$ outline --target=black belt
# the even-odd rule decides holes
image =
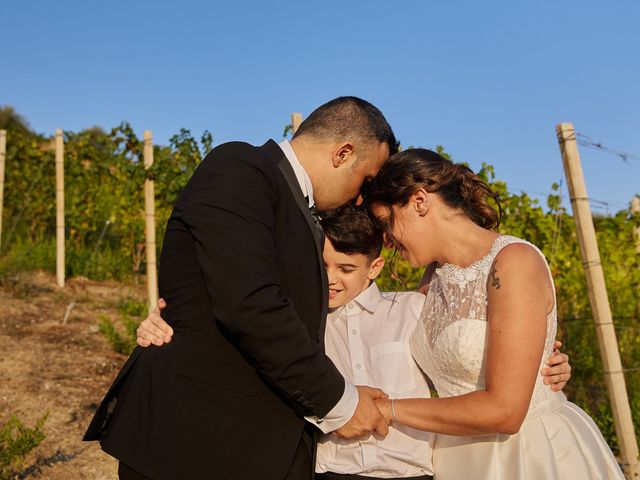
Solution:
[[[393,480],[389,478],[374,477],[360,475],[346,474],[340,474],[332,472],[327,472],[323,473],[315,473],[315,480]],[[394,478],[398,478],[398,480],[433,480],[433,476],[429,475],[421,475],[423,476],[409,477],[392,477]]]

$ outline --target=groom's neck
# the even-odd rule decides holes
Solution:
[[[309,177],[313,186],[314,191],[318,189],[317,180],[318,176],[322,174],[323,161],[327,162],[331,154],[331,146],[325,143],[306,136],[293,138],[290,142],[292,148],[299,162]]]

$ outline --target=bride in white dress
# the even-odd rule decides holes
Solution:
[[[379,400],[379,406],[389,421],[437,433],[433,457],[437,480],[486,479],[512,480],[585,479],[624,479],[623,475],[611,451],[592,419],[581,409],[568,401],[562,392],[554,392],[542,383],[538,372],[552,351],[557,327],[555,292],[550,272],[542,253],[533,245],[520,239],[495,233],[500,217],[487,202],[487,197],[495,197],[489,187],[466,166],[453,163],[428,150],[411,148],[391,158],[364,191],[368,207],[385,228],[387,241],[414,267],[430,265],[427,296],[420,323],[411,340],[411,350],[416,361],[433,382],[440,398],[423,399]]]

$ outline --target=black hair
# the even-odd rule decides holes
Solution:
[[[323,228],[325,235],[336,251],[349,255],[358,254],[366,255],[370,261],[376,258],[380,255],[383,243],[383,233],[364,207],[349,204],[321,214]]]
[[[322,105],[313,111],[300,125],[293,138],[306,135],[318,138],[340,141],[351,139],[357,139],[367,142],[375,141],[388,145],[390,156],[398,151],[398,143],[390,126],[381,111],[369,102],[354,96],[342,96],[334,99]]]

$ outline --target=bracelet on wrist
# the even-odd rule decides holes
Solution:
[[[397,419],[395,407],[395,399],[392,399],[391,401],[392,419],[394,423],[397,423]]]

